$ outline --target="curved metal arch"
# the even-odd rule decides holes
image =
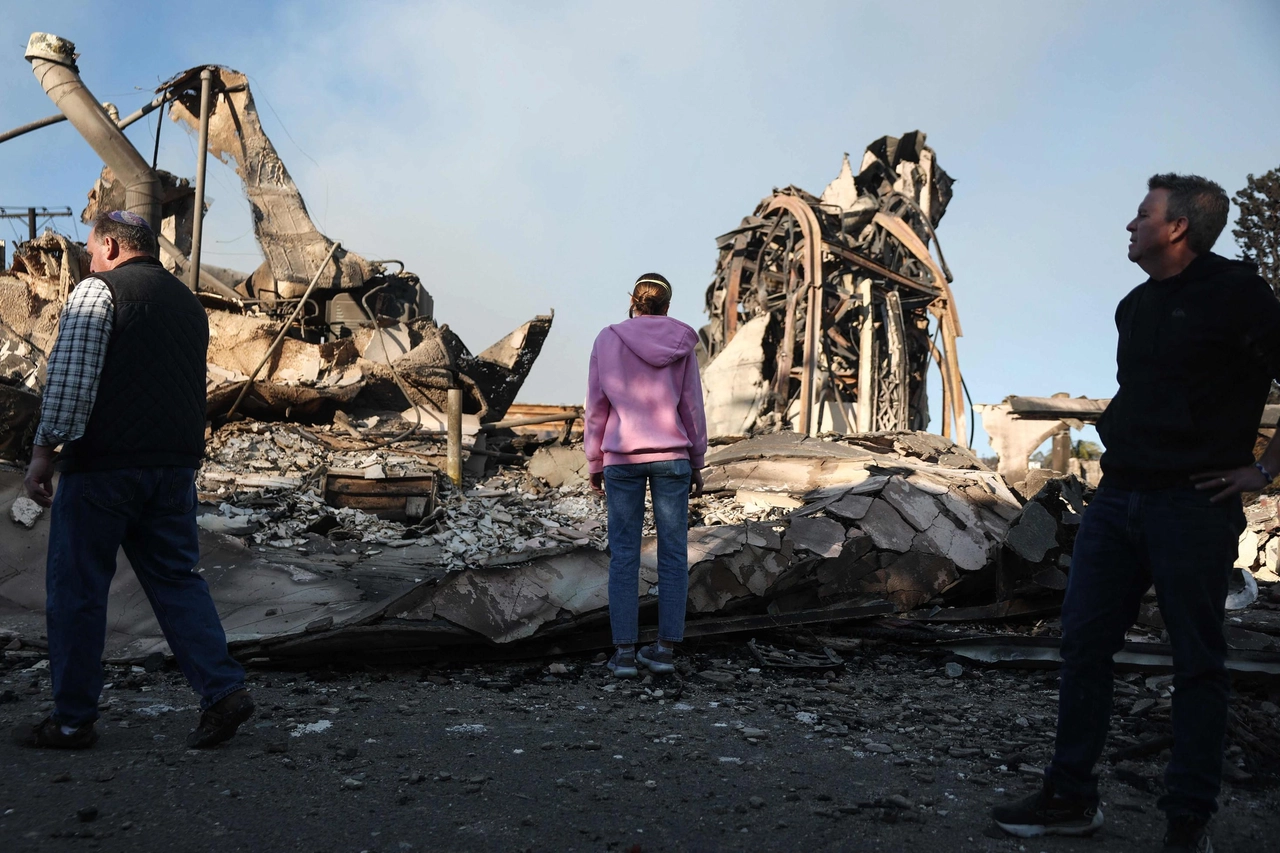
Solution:
[[[800,394],[800,422],[803,428],[798,430],[811,435],[813,430],[814,376],[818,346],[818,332],[821,308],[821,289],[824,281],[822,256],[823,242],[820,223],[809,205],[797,196],[777,194],[771,200],[762,215],[766,216],[772,212],[782,210],[792,215],[799,225],[804,239],[806,259],[804,263],[805,278],[808,288],[808,296]]]

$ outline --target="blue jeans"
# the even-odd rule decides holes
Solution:
[[[641,541],[644,516],[646,482],[651,491],[657,537],[657,559],[659,618],[658,638],[664,641],[677,642],[683,641],[688,581],[687,547],[688,529],[688,505],[692,466],[687,459],[634,464],[605,466],[604,473],[608,518],[608,534],[610,550],[609,585],[609,610],[613,640],[616,645],[632,645],[638,640],[638,595]]]
[[[62,474],[53,501],[46,579],[46,616],[56,721],[71,727],[95,721],[103,683],[102,654],[105,646],[108,590],[116,568],[117,550],[123,547],[185,677],[201,696],[203,709],[244,686],[244,670],[228,653],[225,634],[205,581],[195,570],[199,554],[194,469],[153,467]]]
[[[1125,632],[1135,621],[1144,592],[1154,583],[1160,610],[1172,647],[1174,666],[1173,724],[1174,746],[1165,777],[1166,792],[1157,805],[1169,814],[1207,816],[1216,811],[1231,684],[1225,667],[1224,606],[1230,574],[1245,521],[1239,498],[1211,505],[1207,494],[1188,487],[1146,491],[1126,491],[1102,485],[1086,510],[1076,542],[1062,614],[1062,659],[1056,752],[1046,775],[1063,796],[1097,799],[1097,781],[1091,772],[1101,754],[1109,726],[1113,697],[1113,655],[1123,647]]]

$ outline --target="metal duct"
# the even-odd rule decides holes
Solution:
[[[89,91],[78,75],[74,43],[51,34],[33,32],[24,57],[32,63],[33,71],[45,92],[125,187],[125,208],[145,218],[159,234],[161,211],[161,185],[158,177],[152,170]]]

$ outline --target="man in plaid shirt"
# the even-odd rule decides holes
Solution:
[[[46,580],[46,616],[55,711],[37,724],[17,727],[13,738],[25,746],[72,749],[90,748],[99,737],[94,727],[103,680],[101,657],[105,643],[107,598],[119,548],[124,550],[183,673],[201,697],[202,714],[186,745],[195,748],[211,747],[231,737],[253,711],[241,666],[229,655],[224,632],[205,581],[196,571],[199,549],[194,478],[204,452],[205,365],[209,321],[196,296],[156,261],[156,239],[147,222],[133,213],[116,211],[97,217],[87,243],[92,275],[75,287],[61,313],[59,333],[48,362],[41,417],[24,485],[33,501],[52,509]],[[62,474],[56,492],[52,483],[57,446],[56,468]]]

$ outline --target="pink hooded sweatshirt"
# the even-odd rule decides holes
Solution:
[[[602,329],[594,344],[590,362],[585,424],[585,450],[591,473],[600,473],[606,465],[632,464],[688,458],[694,471],[703,468],[707,444],[707,434],[700,377],[694,349],[698,340],[696,332],[683,322],[662,315],[642,315]]]

